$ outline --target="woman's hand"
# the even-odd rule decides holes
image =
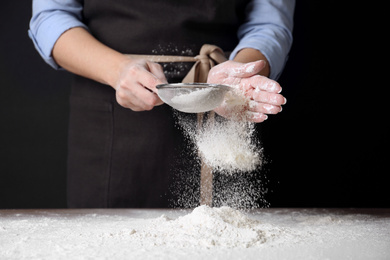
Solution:
[[[134,111],[140,111],[151,110],[156,106],[163,104],[163,101],[158,97],[157,92],[156,85],[167,83],[166,79],[161,66],[159,64],[142,59],[133,59],[129,58],[128,60],[122,63],[118,79],[116,85],[113,86],[116,91],[116,97],[117,101],[121,106],[132,109]]]
[[[286,100],[280,93],[282,89],[278,83],[266,77],[258,75],[265,66],[267,64],[263,60],[247,63],[242,63],[229,60],[214,67],[210,71],[208,77],[208,83],[221,84],[229,85],[237,88],[244,92],[249,99],[249,103],[245,112],[247,120],[255,122],[262,122],[268,118],[267,114],[276,114],[282,111],[281,105],[285,104]],[[214,110],[223,117],[231,117],[232,110],[228,108],[228,102],[224,102],[221,106]]]
[[[114,50],[103,44],[96,39],[86,30],[79,27],[75,27],[63,33],[54,46],[52,54],[56,62],[62,67],[69,71],[82,76],[113,87],[116,91],[116,96],[118,103],[124,107],[137,111],[151,110],[155,106],[163,104],[157,95],[156,85],[160,84],[167,83],[164,73],[160,65],[146,60],[138,59],[132,59],[125,55]]]

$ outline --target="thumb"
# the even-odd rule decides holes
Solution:
[[[159,84],[163,84],[168,83],[167,79],[166,78],[161,65],[156,63],[150,62],[147,63],[151,74],[153,74],[155,80],[154,84],[150,86],[152,88],[150,88],[153,92],[157,93],[157,91],[156,86]]]
[[[148,62],[148,66],[150,70],[151,73],[155,75],[158,79],[162,81],[162,83],[168,83],[164,73],[163,70],[162,66],[160,64],[152,62]]]
[[[256,61],[243,64],[241,64],[238,66],[230,69],[229,76],[237,77],[241,78],[245,78],[250,77],[256,75],[260,73],[260,71],[264,69],[266,65],[266,62],[264,60],[260,60]]]

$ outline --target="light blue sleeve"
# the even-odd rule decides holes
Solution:
[[[59,69],[59,67],[54,60],[51,54],[54,46],[58,38],[66,31],[75,27],[82,27],[87,29],[86,25],[82,23],[82,12],[83,6],[81,2],[83,0],[33,0],[33,13],[30,22],[30,28],[28,32],[29,36],[32,40],[37,50],[44,60],[55,69]]]
[[[240,26],[238,31],[239,43],[230,55],[230,59],[233,59],[240,50],[246,48],[252,48],[261,51],[268,61],[271,69],[270,76],[271,79],[277,79],[280,75],[283,69],[289,53],[292,43],[293,17],[295,5],[295,0],[253,0],[248,5],[246,11],[247,17],[245,22]]]

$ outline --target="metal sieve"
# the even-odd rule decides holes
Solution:
[[[188,113],[200,113],[210,111],[218,107],[222,102],[226,93],[230,90],[229,86],[217,84],[197,83],[177,83],[173,84],[161,84],[156,86],[158,91],[158,95],[164,102],[172,107],[177,110]]]

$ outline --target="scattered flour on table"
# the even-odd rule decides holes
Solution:
[[[334,213],[327,210],[278,209],[245,213],[227,207],[215,208],[201,206],[190,212],[172,211],[137,210],[103,211],[98,210],[64,211],[38,211],[41,213],[5,214],[0,213],[0,259],[225,259],[376,259],[389,259],[390,251],[390,215],[377,215]]]

